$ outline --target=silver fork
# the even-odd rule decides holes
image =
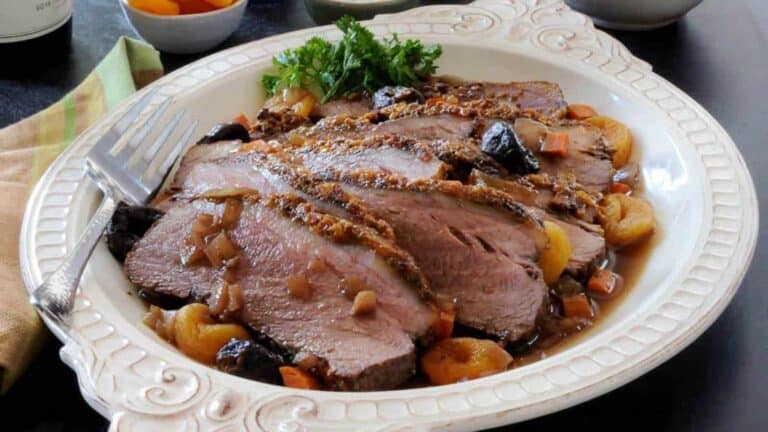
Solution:
[[[56,271],[31,294],[31,302],[38,311],[65,329],[74,306],[75,294],[85,266],[121,200],[133,205],[144,204],[152,197],[179,156],[197,127],[197,120],[186,127],[179,141],[168,141],[185,116],[184,109],[175,114],[168,124],[158,131],[155,141],[146,139],[170,104],[172,99],[166,98],[128,140],[124,146],[118,148],[122,138],[156,93],[150,90],[126,112],[96,143],[86,155],[86,168],[89,175],[97,184],[103,193],[102,201],[75,246]],[[160,161],[156,169],[150,171],[150,166]]]

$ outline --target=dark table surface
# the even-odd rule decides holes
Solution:
[[[710,432],[719,431],[768,431],[768,289],[768,268],[761,263],[768,255],[767,233],[762,229],[754,262],[738,294],[724,313],[702,337],[668,362],[639,379],[611,393],[570,409],[503,430],[523,431],[590,430],[594,431],[637,430]],[[768,3],[763,0],[707,0],[676,25],[646,33],[611,32],[641,58],[652,64],[655,71],[691,95],[717,118],[737,143],[751,170],[762,202],[768,195],[762,192],[768,166],[768,115],[765,110],[768,97]],[[0,78],[0,128],[50,105],[83,79],[121,35],[133,35],[114,0],[77,0],[76,4],[72,50],[50,67],[13,79]],[[59,342],[51,339],[29,371],[7,395],[0,398],[0,431],[105,431],[108,423],[88,407],[80,395],[74,374],[58,358]],[[301,1],[251,0],[247,17],[236,34],[224,44],[228,46],[313,25]],[[163,55],[163,60],[168,72],[200,57]]]

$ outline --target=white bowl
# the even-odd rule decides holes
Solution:
[[[608,28],[623,30],[650,30],[670,24],[680,19],[689,11],[698,5],[703,0],[644,0],[640,1],[624,0],[566,0],[566,3],[574,9],[589,15],[597,25]]]
[[[364,393],[307,391],[269,385],[229,375],[189,359],[140,322],[146,308],[103,242],[96,248],[82,278],[70,327],[46,323],[65,342],[61,358],[75,369],[85,399],[112,422],[111,432],[199,431],[440,432],[476,430],[517,422],[561,409],[605,393],[651,370],[693,341],[720,315],[735,293],[751,261],[758,234],[758,207],[753,183],[739,150],[718,123],[696,102],[656,74],[615,39],[596,29],[584,15],[573,12],[559,1],[481,0],[469,5],[431,6],[379,17],[364,24],[381,37],[396,32],[402,37],[443,44],[440,73],[480,80],[549,80],[560,84],[568,100],[587,104],[630,125],[638,150],[646,198],[652,202],[662,234],[640,275],[619,305],[585,334],[543,360],[490,377],[444,386]],[[143,90],[88,129],[53,163],[30,197],[20,237],[20,262],[27,289],[32,290],[59,265],[78,239],[100,199],[99,191],[84,173],[84,154],[147,89]],[[316,36],[339,38],[341,33],[327,26],[267,38],[221,51],[171,73],[150,85],[157,91],[152,106],[171,96],[175,100],[164,121],[181,107],[201,123],[197,133],[240,113],[255,114],[266,99],[259,77],[271,69],[271,56]],[[152,107],[135,124],[140,126]]]
[[[128,4],[127,0],[120,0],[120,4],[127,19],[138,34],[149,43],[161,51],[176,54],[190,54],[206,51],[218,45],[230,36],[238,27],[243,16],[248,0],[238,0],[231,6],[211,12],[171,16],[166,16],[149,13],[135,8]]]

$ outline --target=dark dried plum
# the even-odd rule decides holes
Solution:
[[[216,142],[225,141],[239,140],[243,142],[250,142],[250,137],[249,132],[242,124],[234,122],[236,123],[225,123],[216,125],[202,138],[196,144],[208,144]]]
[[[400,102],[415,103],[424,103],[425,99],[421,92],[420,92],[414,88],[401,86],[385,86],[376,91],[373,96],[373,101],[374,109],[380,109]]]
[[[503,166],[512,173],[523,175],[537,172],[539,169],[539,162],[531,151],[521,143],[511,126],[503,122],[496,122],[483,134],[481,144],[481,150],[495,159]]]
[[[216,357],[216,365],[219,370],[232,374],[253,380],[275,384],[280,384],[282,381],[279,371],[279,367],[285,364],[284,360],[277,354],[251,340],[232,339],[220,349]]]
[[[144,234],[163,214],[162,212],[153,208],[140,206],[129,206],[121,203],[115,212],[106,230],[107,243],[110,251],[118,261],[123,262],[127,253],[132,249],[134,243],[141,238]]]

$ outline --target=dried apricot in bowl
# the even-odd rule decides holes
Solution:
[[[601,220],[604,228],[606,241],[613,246],[622,247],[636,243],[650,236],[655,231],[655,219],[652,207],[644,200],[618,193],[612,193],[605,197],[602,205]]]
[[[583,120],[601,129],[609,145],[613,151],[613,165],[615,169],[623,166],[628,162],[631,155],[633,141],[631,133],[628,127],[622,123],[616,120],[606,116],[594,116]]]
[[[466,337],[443,339],[432,346],[421,359],[421,367],[432,383],[440,385],[478,378],[504,371],[512,361],[512,357],[494,341]]]
[[[214,11],[218,9],[218,7],[204,0],[171,0],[179,4],[181,10],[181,14],[189,14],[202,13]]]
[[[128,3],[133,7],[142,11],[159,15],[164,15],[168,16],[173,15],[203,13],[210,12],[228,7],[234,4],[236,0],[128,0]]]
[[[223,8],[227,7],[231,5],[236,1],[234,0],[203,0],[218,8]]]
[[[174,1],[168,0],[128,0],[129,5],[137,9],[147,12],[159,15],[179,15],[181,11],[180,5]]]

